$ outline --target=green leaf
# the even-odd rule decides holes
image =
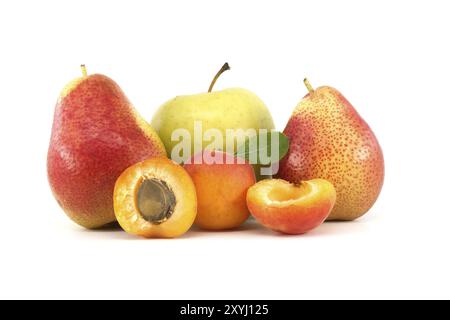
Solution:
[[[280,132],[276,131],[269,131],[269,132],[256,135],[246,139],[245,142],[238,146],[235,155],[239,157],[243,158],[253,164],[267,165],[278,162],[287,154],[289,147],[289,140],[287,136]]]

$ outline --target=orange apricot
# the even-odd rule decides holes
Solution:
[[[195,224],[204,229],[211,230],[222,230],[236,228],[249,218],[249,212],[246,203],[246,196],[248,188],[256,183],[254,171],[250,164],[238,162],[235,156],[219,151],[204,151],[193,158],[189,164],[185,164],[184,167],[191,177],[196,187],[198,203],[198,211]],[[218,161],[211,163],[204,160],[210,155]]]
[[[134,165],[125,170],[116,181],[114,192],[114,209],[117,220],[122,228],[128,233],[149,238],[170,238],[177,237],[185,233],[192,225],[195,219],[197,210],[197,203],[195,187],[192,180],[183,167],[166,158],[153,158]]]
[[[329,215],[336,201],[336,191],[332,184],[326,180],[322,179],[316,179],[304,181],[297,185],[293,184],[281,179],[273,179],[260,181],[249,189],[247,195],[247,204],[250,211],[255,218],[263,225],[273,230],[288,234],[303,234],[315,228],[324,222]]]

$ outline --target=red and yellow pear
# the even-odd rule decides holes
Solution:
[[[100,74],[87,75],[86,68],[82,66],[83,76],[72,81],[62,90],[56,104],[47,161],[48,179],[55,198],[67,215],[76,223],[87,228],[97,228],[116,221],[113,206],[113,193],[116,180],[124,169],[133,164],[155,156],[166,156],[164,146],[155,132],[136,111],[121,89],[112,79]]]
[[[281,161],[278,176],[293,183],[300,183],[305,180],[320,178],[328,180],[334,185],[337,194],[336,203],[330,215],[327,220],[353,220],[363,215],[372,207],[379,195],[383,184],[384,176],[384,162],[381,148],[373,132],[369,126],[345,97],[338,91],[331,87],[325,86],[314,89],[305,78],[305,84],[309,92],[296,107],[284,131],[290,141],[290,149],[286,157]]]

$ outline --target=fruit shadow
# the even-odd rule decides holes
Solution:
[[[238,227],[233,229],[227,230],[214,231],[202,229],[195,225],[182,237],[185,238],[214,237],[227,236],[232,234],[233,236],[240,235],[244,236],[249,235],[254,233],[258,233],[270,235],[272,231],[265,228],[261,225],[257,223],[254,219],[250,219]]]
[[[315,229],[305,234],[301,235],[302,237],[306,237],[310,238],[319,237],[334,236],[358,232],[357,230],[365,229],[364,225],[358,221],[327,221]]]
[[[241,230],[237,229],[237,231],[245,231],[245,235],[263,236],[279,238],[310,238],[319,237],[334,236],[352,233],[356,233],[365,232],[367,225],[364,221],[360,220],[352,221],[327,221],[315,229],[307,233],[299,235],[293,235],[285,234],[268,229],[264,227],[254,220],[250,220],[243,225]]]
[[[266,228],[260,224],[254,219],[251,218],[239,227],[234,229],[221,231],[211,231],[202,229],[194,225],[189,231],[179,238],[164,240],[180,240],[192,238],[217,238],[231,236],[251,237],[254,236],[276,238],[308,238],[332,236],[347,234],[363,233],[367,229],[367,225],[365,219],[353,221],[332,221],[326,222],[317,228],[307,233],[300,235],[289,235],[280,233]],[[130,235],[123,231],[118,223],[111,223],[101,228],[93,230],[83,229],[79,228],[77,232],[88,234],[95,236],[99,235],[103,238],[107,237],[114,240],[123,240],[146,241],[147,239],[141,237]]]
[[[258,223],[255,219],[251,218],[238,228],[230,230],[218,231],[212,231],[204,230],[195,226],[181,238],[212,237],[228,236],[228,235],[233,234],[233,236],[238,235],[245,237],[250,236],[258,236],[276,238],[312,237],[335,236],[341,234],[349,234],[349,226],[352,230],[351,232],[358,232],[365,229],[364,224],[359,221],[348,222],[334,221],[326,222],[317,228],[307,233],[300,235],[289,235],[274,231],[267,228]]]
[[[120,226],[117,222],[113,222],[102,227],[95,229],[89,229],[79,228],[75,231],[89,236],[107,238],[115,240],[139,240],[139,237],[135,237],[126,233]]]

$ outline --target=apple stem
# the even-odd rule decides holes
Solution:
[[[223,72],[224,72],[231,69],[228,63],[226,62],[217,73],[213,79],[209,87],[208,92],[211,92],[217,80]]]
[[[83,64],[79,67],[81,67],[81,69],[83,77],[86,77],[88,75],[87,72],[86,66]]]
[[[307,78],[305,78],[304,81],[303,81],[307,89],[308,89],[309,93],[313,93],[314,91],[314,89]]]

